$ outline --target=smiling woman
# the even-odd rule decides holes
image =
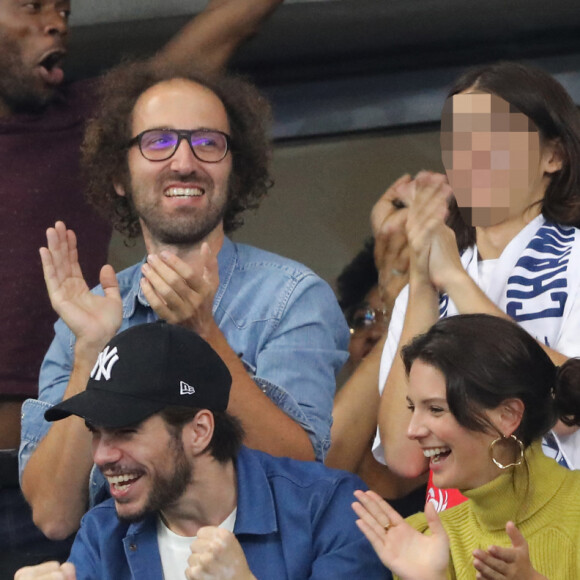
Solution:
[[[470,69],[454,83],[443,109],[441,123],[441,153],[447,176],[424,172],[392,188],[410,198],[407,208],[400,210],[409,244],[409,285],[395,302],[381,361],[379,387],[381,398],[378,421],[379,433],[373,451],[394,472],[409,479],[428,472],[430,460],[407,437],[409,415],[404,413],[407,382],[399,352],[404,344],[425,331],[440,318],[478,312],[514,320],[535,338],[556,365],[563,364],[568,357],[580,356],[578,328],[580,308],[580,116],[574,102],[559,83],[546,72],[517,63],[504,62]],[[580,430],[558,423],[550,434],[559,461],[571,468],[580,468]],[[428,496],[440,511],[464,500],[457,492],[429,487]],[[446,222],[449,206],[460,209],[453,232]]]
[[[541,438],[559,419],[570,425],[580,425],[580,361],[572,358],[558,368],[532,337],[514,323],[494,316],[475,314],[445,318],[403,348],[402,355],[409,378],[408,400],[412,415],[407,436],[419,444],[433,471],[435,483],[442,487],[457,487],[468,497],[468,501],[437,516],[430,503],[425,514],[417,514],[405,521],[385,502],[372,492],[355,494],[360,503],[352,505],[360,518],[359,525],[385,564],[397,575],[405,579],[474,578],[489,580],[500,578],[579,578],[580,568],[577,547],[580,540],[580,472],[567,470],[542,453]]]

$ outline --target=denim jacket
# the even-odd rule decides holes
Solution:
[[[275,457],[243,447],[236,460],[237,488],[237,512],[234,532],[242,547],[252,573],[259,580],[311,580],[344,579],[386,580],[393,577],[379,560],[370,544],[355,525],[356,517],[350,506],[355,489],[365,489],[363,482],[352,474],[327,468],[319,464]],[[85,515],[68,560],[75,564],[78,580],[161,580],[163,576],[157,539],[156,516],[150,516],[137,523],[122,523],[117,518],[114,501],[111,499],[97,506]]]
[[[323,460],[330,444],[330,431],[336,374],[348,356],[349,331],[331,288],[323,280],[303,265],[271,253],[243,244],[237,244],[226,238],[218,256],[220,282],[213,304],[213,317],[232,348],[239,356],[254,381],[276,405],[305,429],[311,440],[317,460]],[[62,400],[73,366],[75,336],[60,319],[55,325],[55,337],[45,357],[40,371],[38,399],[28,399],[23,405],[21,442],[19,458],[21,474],[29,458],[49,429],[50,424],[44,420],[44,411]],[[123,320],[119,332],[135,325],[156,321],[157,317],[140,290],[141,266],[140,262],[117,275],[123,304]],[[91,506],[99,497],[105,481],[97,470],[93,470],[90,487]],[[94,291],[102,295],[103,291],[99,285]]]

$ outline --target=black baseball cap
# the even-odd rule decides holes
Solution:
[[[214,411],[225,411],[228,404],[232,376],[225,364],[208,343],[195,333],[182,327],[161,322],[133,326],[115,336],[101,352],[93,369],[85,391],[66,400],[46,411],[44,416],[47,421],[56,421],[74,414],[97,426],[108,428],[120,428],[137,424],[167,407],[174,406],[208,409]]]

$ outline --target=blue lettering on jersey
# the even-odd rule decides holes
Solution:
[[[574,228],[569,228],[550,223],[547,223],[539,229],[526,248],[516,264],[513,275],[508,279],[506,313],[516,321],[521,321],[562,316],[568,295],[566,274],[575,234]],[[533,300],[541,295],[540,300]]]

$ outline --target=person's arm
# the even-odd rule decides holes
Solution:
[[[379,411],[379,429],[386,465],[398,475],[411,478],[418,477],[427,470],[427,462],[416,442],[406,437],[411,414],[407,408],[407,380],[400,354],[401,348],[417,335],[426,332],[437,320],[439,316],[438,294],[429,277],[429,260],[430,246],[434,233],[444,222],[447,212],[447,201],[450,191],[442,176],[432,176],[428,175],[415,179],[417,191],[409,210],[406,228],[409,241],[410,265],[409,297],[403,325],[396,352],[382,393]]]
[[[377,426],[377,415],[380,399],[378,387],[379,369],[387,332],[355,370],[336,396],[333,411],[333,424],[331,432],[331,446],[326,462],[329,466],[347,470],[355,473],[369,450],[369,443],[375,434]],[[412,202],[411,192],[406,187],[411,181],[410,175],[404,175],[388,188],[375,205],[371,213],[371,225],[375,242],[374,254],[378,277],[379,294],[390,319],[396,297],[408,282],[408,268],[409,264],[408,249],[405,227],[408,210],[404,209]]]
[[[441,291],[446,293],[454,304],[460,314],[480,313],[492,315],[506,319],[511,320],[509,316],[494,304],[477,285],[462,266],[457,252],[455,237],[451,229],[446,226],[440,229],[435,238],[432,247],[430,268],[432,281]],[[569,357],[540,341],[537,341],[555,365],[562,365]],[[577,426],[568,427],[559,420],[553,430],[560,435],[564,435],[572,433],[578,430]]]
[[[461,263],[453,231],[448,226],[441,226],[434,237],[430,257],[429,265],[431,282],[442,292],[446,293],[454,304],[460,314],[466,314],[477,313],[488,314],[511,320],[509,316],[495,305],[476,284],[466,271]],[[539,341],[540,345],[556,365],[562,365],[568,357]]]
[[[200,259],[206,265],[186,263],[171,253],[162,252],[159,256],[150,256],[148,265],[144,268],[143,291],[150,304],[160,317],[171,323],[180,324],[194,330],[207,341],[222,358],[231,372],[233,380],[228,410],[240,418],[246,432],[246,442],[248,446],[273,454],[309,460],[323,458],[326,434],[321,432],[318,416],[322,414],[329,429],[334,380],[333,368],[329,361],[336,356],[335,352],[328,352],[330,339],[335,349],[334,337],[329,337],[329,331],[337,315],[326,305],[327,296],[320,293],[321,287],[319,279],[311,275],[306,278],[319,281],[312,284],[306,279],[301,282],[299,291],[294,287],[291,300],[284,315],[274,331],[260,347],[253,379],[214,320],[212,313],[213,300],[219,284],[217,259],[210,255],[208,246],[204,244],[200,253]],[[270,386],[274,389],[273,399],[281,402],[276,404],[264,393]]]
[[[336,395],[333,410],[333,424],[331,430],[331,446],[325,462],[329,467],[346,470],[356,473],[365,452],[369,447],[369,443],[374,435],[377,427],[377,411],[380,399],[377,387],[380,361],[386,335],[375,345],[371,351],[363,360],[348,380]]]
[[[212,73],[224,67],[241,44],[257,32],[263,22],[284,0],[210,0],[204,11],[187,23],[183,29],[166,44],[152,60],[153,64],[168,64],[186,71],[191,68],[202,69]]]
[[[307,433],[303,427],[273,403],[251,378],[240,359],[230,347],[224,335],[214,322],[206,334],[202,335],[217,352],[228,367],[232,376],[232,386],[228,408],[229,412],[241,419],[245,434],[244,442],[248,446],[277,456],[290,457],[306,461],[315,459],[315,453]]]
[[[53,307],[76,337],[72,370],[63,397],[65,399],[83,391],[100,351],[121,325],[122,304],[115,275],[110,265],[103,267],[100,277],[105,296],[92,294],[83,278],[78,261],[75,235],[60,221],[47,231],[47,247],[40,250],[47,290]],[[88,480],[92,464],[90,437],[83,421],[75,416],[53,424],[23,469],[21,485],[23,493],[31,506],[36,525],[51,539],[64,539],[76,530],[87,506]],[[63,360],[67,354],[63,336],[57,336],[49,354],[59,351]],[[65,369],[59,374],[52,368],[55,382],[64,381]],[[56,367],[58,361],[44,362]],[[64,328],[60,327],[63,335],[68,336]],[[47,392],[55,385],[46,385]]]
[[[438,296],[431,285],[419,280],[412,274],[409,287],[409,298],[402,331],[395,356],[385,384],[381,398],[378,417],[379,430],[386,465],[397,474],[403,477],[412,478],[418,477],[427,470],[428,463],[416,441],[409,440],[407,433],[411,414],[407,407],[407,379],[402,359],[400,355],[402,347],[414,337],[427,331],[438,320]]]

